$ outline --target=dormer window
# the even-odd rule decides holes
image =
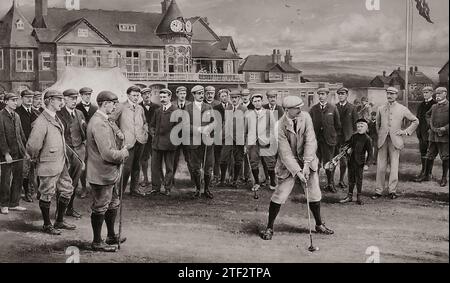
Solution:
[[[78,37],[85,37],[83,38],[89,37],[89,33],[88,29],[79,28],[78,31]]]
[[[119,31],[124,32],[136,32],[136,24],[119,24]]]
[[[24,30],[24,24],[22,20],[20,19],[19,18],[16,22],[16,29],[19,30]]]

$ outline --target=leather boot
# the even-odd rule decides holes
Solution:
[[[328,184],[326,189],[333,193],[337,193],[337,191],[335,187],[334,180],[334,172],[332,171],[326,170],[327,180]]]
[[[213,199],[213,194],[210,192],[209,187],[211,180],[211,176],[209,175],[205,175],[204,179],[206,180],[204,180],[205,188],[204,195],[206,198]]]
[[[425,164],[424,175],[420,178],[415,179],[414,181],[417,182],[426,182],[431,180],[431,174],[432,168],[434,161],[432,160],[426,160]]]
[[[425,170],[427,159],[425,158],[421,158],[421,172],[417,175],[413,181],[415,182],[418,179],[422,178],[425,174]]]
[[[93,231],[93,241],[90,247],[94,250],[92,251],[109,252],[116,252],[117,248],[116,246],[107,245],[101,238],[101,235],[102,227],[104,219],[104,215],[100,214],[96,214],[92,213],[91,216],[91,224]]]
[[[125,242],[126,238],[121,236],[119,240],[119,235],[115,233],[115,222],[117,214],[117,209],[112,209],[114,210],[109,210],[105,213],[104,220],[106,224],[108,232],[107,233],[107,238],[105,242],[106,244],[111,245],[115,245],[121,243],[121,244]]]
[[[196,190],[193,196],[193,198],[200,198],[201,196],[201,177],[198,171],[193,174],[194,178],[194,182],[196,187]]]
[[[440,186],[442,187],[446,187],[447,185],[447,179],[449,168],[449,162],[448,160],[444,160],[442,164],[443,171],[442,178],[440,182]]]
[[[353,196],[350,194],[348,194],[346,198],[340,201],[341,204],[349,203],[353,201]]]
[[[66,212],[68,204],[69,204],[70,200],[62,197],[59,197],[58,199],[56,221],[54,226],[56,229],[75,230],[77,226],[68,223],[64,221],[64,216]]]

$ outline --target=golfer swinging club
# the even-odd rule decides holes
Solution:
[[[279,184],[272,196],[269,211],[268,224],[266,230],[261,233],[262,240],[271,240],[273,235],[273,225],[282,204],[286,202],[291,192],[294,187],[302,186],[307,191],[308,203],[316,223],[315,229],[317,233],[330,235],[335,233],[326,227],[321,219],[320,207],[321,195],[319,184],[318,159],[316,156],[317,142],[313,126],[312,120],[308,113],[300,111],[304,104],[301,98],[293,96],[287,96],[283,102],[283,106],[288,112],[278,121],[278,158],[276,168],[277,176],[279,180]]]

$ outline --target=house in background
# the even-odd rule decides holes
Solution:
[[[446,87],[448,90],[449,86],[449,63],[447,60],[447,62],[441,69],[438,73],[439,75],[439,86]]]
[[[0,22],[0,87],[6,90],[17,90],[22,87],[44,90],[55,83],[68,67],[94,69],[119,68],[125,77],[137,85],[157,88],[168,87],[173,90],[180,85],[189,87],[200,84],[231,88],[245,84],[243,76],[238,74],[238,69],[240,58],[236,47],[231,37],[217,35],[203,18],[199,17],[188,19],[184,18],[175,0],[163,0],[161,4],[162,9],[161,13],[150,13],[83,9],[75,10],[48,7],[48,0],[35,0],[35,12],[33,22],[24,17],[15,0],[9,11]]]
[[[333,84],[325,82],[309,82],[302,77],[302,71],[293,66],[292,61],[293,57],[290,50],[286,51],[283,62],[280,50],[273,50],[272,55],[250,55],[245,59],[239,68],[239,73],[243,75],[249,90],[253,93],[260,93],[264,94],[270,90],[275,90],[279,93],[277,102],[281,104],[284,97],[290,95],[296,95],[302,97],[305,103],[305,109],[309,108],[318,102],[317,91],[320,87],[328,87],[333,95],[330,102],[336,102],[337,98],[335,93],[337,89],[343,86],[342,83]]]

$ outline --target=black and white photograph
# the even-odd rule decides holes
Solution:
[[[449,263],[449,0],[42,0],[0,0],[0,263],[176,263],[167,276],[176,279],[276,279],[278,274],[271,263]]]

